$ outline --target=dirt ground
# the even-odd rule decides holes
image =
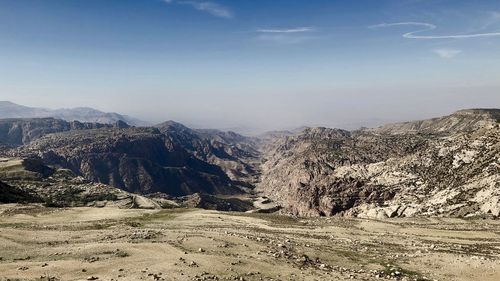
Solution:
[[[427,219],[393,219],[382,221],[359,219],[330,218],[304,219],[265,214],[228,213],[193,209],[152,210],[138,210],[111,208],[81,208],[53,209],[35,205],[0,205],[0,280],[383,280],[500,280],[500,221],[429,218]]]

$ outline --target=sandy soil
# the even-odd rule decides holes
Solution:
[[[267,214],[222,213],[213,211],[186,209],[160,210],[136,210],[112,208],[84,208],[50,209],[35,205],[0,205],[0,280],[382,280],[500,280],[500,222],[487,220],[431,219],[394,219],[383,221],[338,218],[298,219]]]

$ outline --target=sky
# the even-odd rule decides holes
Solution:
[[[500,107],[500,1],[492,0],[229,0],[0,0],[0,99],[36,107],[61,108],[84,106],[131,115],[152,122],[175,120],[194,127],[207,128],[262,130],[286,129],[303,126],[326,126],[352,129],[361,126],[374,126],[389,122],[412,120],[444,115],[463,108]]]

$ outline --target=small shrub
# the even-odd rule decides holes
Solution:
[[[120,250],[116,252],[115,255],[116,256],[122,258],[130,256],[127,252]]]

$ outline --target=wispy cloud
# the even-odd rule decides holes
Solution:
[[[370,26],[369,28],[375,29],[382,28],[398,26],[419,26],[424,28],[414,31],[405,33],[402,35],[404,38],[417,39],[461,39],[476,38],[493,37],[500,36],[500,32],[477,33],[467,34],[440,35],[419,35],[420,33],[430,31],[437,29],[436,25],[430,23],[418,22],[399,22],[397,23],[384,23]]]
[[[314,30],[313,28],[309,27],[296,27],[298,28],[280,29],[258,29],[257,32],[264,33],[299,33],[310,32]]]
[[[312,38],[308,36],[292,36],[288,34],[262,34],[258,36],[257,37],[258,40],[278,45],[293,45],[302,43],[310,40]]]
[[[437,54],[440,57],[444,59],[451,59],[463,52],[461,50],[444,48],[442,49],[436,49],[432,51]]]
[[[297,27],[295,28],[265,28],[257,29],[256,32],[260,34],[256,37],[260,41],[266,42],[277,45],[293,45],[302,43],[310,40],[316,37],[306,34],[315,31],[315,29],[311,27]]]
[[[199,11],[205,12],[210,14],[216,17],[229,19],[234,17],[234,13],[228,8],[220,4],[214,2],[206,1],[188,1],[168,0],[162,0],[166,3],[171,4],[176,3],[182,5],[187,5]]]

